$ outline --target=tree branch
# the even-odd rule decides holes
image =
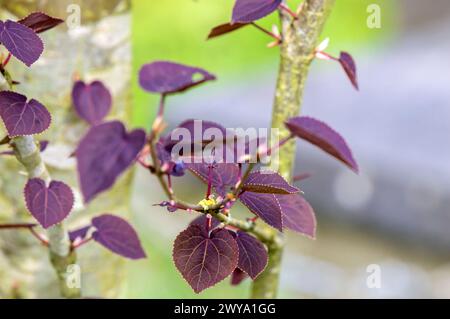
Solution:
[[[284,127],[284,122],[288,119],[299,114],[305,85],[310,65],[314,58],[314,51],[326,20],[335,0],[305,0],[304,5],[297,19],[293,19],[286,10],[279,10],[282,29],[282,42],[280,46],[280,63],[272,117],[272,128],[278,128],[282,139],[287,138],[291,133]],[[284,242],[282,234],[278,233],[273,237],[278,239],[268,244],[269,254],[269,262],[265,271],[253,282],[251,298],[275,298],[277,294]],[[290,140],[279,151],[278,162],[273,163],[279,168],[279,172],[287,181],[291,181],[296,148],[295,140]]]
[[[68,235],[63,222],[48,228],[48,240],[50,256],[50,260],[56,272],[62,296],[68,298],[77,298],[81,296],[81,290],[78,288],[69,288],[66,281],[67,273],[67,266],[76,262],[76,258],[75,253],[70,251],[70,243]],[[32,136],[15,137],[11,141],[11,145],[13,146],[15,155],[18,161],[23,164],[28,174],[28,178],[40,178],[49,183],[51,179],[48,171],[41,157],[39,147]]]
[[[178,200],[170,187],[164,178],[167,173],[163,172],[156,152],[155,142],[158,138],[158,134],[153,129],[148,144],[149,150],[152,161],[151,169],[148,170],[156,176],[164,192],[174,206],[179,207],[186,210],[195,211],[206,215],[209,214],[226,225],[231,226],[254,235],[261,241],[265,243],[277,242],[275,234],[271,229],[257,225],[251,221],[245,221],[233,218],[227,214],[221,213],[220,210],[224,208],[225,205],[236,198],[241,193],[244,182],[251,172],[254,166],[251,162],[247,167],[241,178],[238,182],[231,196],[226,198],[205,210],[201,205],[195,205]]]

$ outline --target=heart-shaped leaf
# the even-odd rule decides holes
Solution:
[[[216,284],[230,275],[237,266],[238,258],[238,246],[235,240],[228,230],[222,229],[215,229],[209,235],[205,234],[201,227],[196,225],[192,225],[178,235],[174,243],[173,252],[173,257],[176,268],[179,270],[183,277],[197,293]]]
[[[317,146],[329,154],[341,161],[354,171],[358,173],[358,165],[354,159],[351,151],[344,139],[339,134],[326,124],[320,121],[310,117],[295,117],[288,120],[285,124],[292,134],[309,142]]]
[[[247,192],[243,192],[239,197],[240,201],[253,213],[258,216],[264,221],[271,226],[282,232],[283,224],[282,213],[280,204],[274,194],[270,194]]]
[[[82,81],[78,81],[73,85],[72,96],[72,100],[76,111],[80,118],[86,120],[89,124],[94,125],[101,123],[110,111],[112,103],[112,98],[110,92],[101,81],[95,81],[89,84],[86,84]]]
[[[233,23],[250,23],[254,21],[262,18],[270,14],[276,10],[279,6],[283,0],[237,0],[233,9],[232,20]]]
[[[342,67],[350,80],[352,84],[355,88],[357,90],[359,89],[358,85],[356,68],[356,64],[353,58],[349,53],[345,52],[341,52],[340,54],[339,61]]]
[[[93,239],[111,251],[126,258],[137,259],[145,258],[146,256],[138,236],[136,232],[130,224],[125,220],[116,216],[108,214],[102,215],[92,219],[92,225],[97,229],[92,235]]]
[[[28,66],[30,66],[38,60],[43,51],[44,47],[42,40],[39,37],[32,29],[19,23],[8,20],[6,22],[0,21],[0,41],[11,54]]]
[[[115,181],[135,160],[145,143],[145,132],[139,128],[127,134],[123,124],[118,121],[112,121],[91,127],[87,134],[81,141],[75,153],[82,194],[86,203],[93,199],[99,193],[112,187]]]
[[[28,102],[26,96],[10,91],[2,91],[0,94],[0,116],[4,123],[10,137],[38,134],[46,130],[50,126],[51,120],[51,115],[41,103],[33,99]]]
[[[215,80],[215,76],[200,68],[192,67],[176,63],[165,61],[157,61],[143,66],[139,73],[139,82],[142,88],[152,93],[169,94],[182,92],[188,89],[208,81]]]
[[[298,194],[290,194],[286,195],[246,192],[244,192],[239,198],[243,204],[249,208],[249,210],[258,216],[264,221],[273,227],[281,231],[283,228],[287,228],[305,235],[314,239],[316,228],[316,221],[313,209],[311,207],[306,201],[305,199]]]
[[[28,181],[24,190],[26,204],[27,208],[30,212],[45,229],[60,222],[68,216],[73,206],[74,198],[71,188],[62,182],[52,181],[47,188],[46,184],[44,180],[37,178],[33,178]]]
[[[248,25],[250,25],[247,23],[226,23],[215,27],[211,30],[208,36],[207,40],[226,34],[235,31],[239,29]]]
[[[211,178],[211,184],[220,196],[225,196],[231,186],[233,186],[237,183],[239,176],[239,167],[237,164],[227,163],[221,163],[212,165]],[[210,170],[209,168],[210,164],[186,164],[186,167],[193,173],[206,183],[208,183],[209,174]]]
[[[247,278],[248,278],[248,276],[245,272],[238,268],[236,268],[233,272],[231,276],[231,285],[236,286],[240,284],[241,282]]]
[[[57,18],[51,17],[44,13],[40,12],[33,12],[24,18],[18,21],[17,22],[30,28],[36,33],[40,33],[46,31],[55,27],[64,22],[64,20]]]
[[[241,231],[237,231],[235,238],[239,248],[238,268],[244,271],[253,279],[257,278],[260,273],[264,270],[268,262],[268,255],[266,250],[263,244],[258,240],[254,237],[246,233]]]
[[[244,183],[243,190],[258,193],[284,194],[291,194],[298,193],[299,189],[290,185],[284,179],[284,178],[277,173],[269,171],[257,171],[250,174]]]

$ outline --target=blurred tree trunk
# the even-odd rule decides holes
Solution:
[[[71,105],[71,89],[75,75],[86,81],[101,79],[111,91],[114,98],[113,108],[109,117],[129,121],[131,106],[131,43],[130,39],[131,27],[130,0],[0,0],[0,19],[21,18],[35,11],[43,11],[53,16],[65,19],[76,12],[73,5],[79,5],[82,25],[74,28],[64,24],[41,35],[46,46],[42,58],[29,69],[13,59],[8,68],[14,79],[21,82],[14,90],[41,101],[52,113],[52,124],[49,130],[37,139],[50,141],[49,147],[42,155],[53,178],[71,184],[78,201],[66,225],[71,229],[88,223],[93,215],[108,212],[123,215],[129,215],[129,192],[131,173],[121,177],[113,189],[101,195],[86,207],[82,203],[77,180],[75,160],[69,156],[87,129],[87,125],[77,118]],[[59,297],[55,273],[49,262],[47,251],[28,232],[15,230],[0,232],[0,298]],[[125,277],[125,265],[122,259],[113,255],[97,244],[83,246],[78,252],[78,264],[81,268],[81,284],[84,296],[118,297],[123,292]],[[33,220],[24,207],[23,190],[27,177],[20,173],[24,168],[13,158],[1,157],[0,162],[0,223],[22,222]],[[6,135],[3,125],[0,129],[1,139]]]

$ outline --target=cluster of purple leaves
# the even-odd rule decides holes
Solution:
[[[38,34],[39,33],[46,31],[62,23],[63,20],[51,17],[41,12],[36,12],[16,22],[10,20],[0,21],[0,42],[13,56],[28,66],[30,66],[38,60],[44,49],[44,45]]]
[[[114,120],[110,121],[104,121],[112,106],[112,98],[110,92],[102,82],[97,81],[87,84],[82,81],[77,81],[74,85],[72,91],[72,100],[76,114],[90,125],[86,134],[81,140],[74,153],[77,160],[77,167],[80,185],[84,200],[87,203],[94,199],[97,195],[111,188],[119,176],[129,168],[145,145],[146,134],[141,128],[128,132],[122,122]]]
[[[265,17],[280,8],[282,1],[280,0],[236,0],[233,10],[231,21],[217,26],[212,29],[208,35],[208,39],[212,39],[238,30],[246,26],[252,25],[258,20]],[[326,54],[330,59],[339,62],[353,86],[357,90],[359,89],[358,85],[355,60],[348,52],[341,52],[339,58],[332,57]],[[270,35],[271,33],[266,31],[266,33]]]
[[[156,146],[157,157],[168,176],[183,176],[185,168],[199,177],[213,189],[220,198],[226,198],[240,182],[242,187],[233,200],[238,199],[255,215],[268,224],[280,231],[287,228],[310,237],[315,237],[316,222],[313,210],[300,193],[299,189],[291,185],[275,172],[252,171],[245,180],[241,180],[242,163],[209,163],[185,164],[171,156],[176,141],[171,140],[168,135],[160,138]],[[90,125],[75,151],[80,187],[86,204],[101,193],[111,188],[119,177],[135,162],[153,132],[148,136],[141,128],[128,132],[120,121],[104,121],[112,106],[111,94],[101,82],[95,81],[89,84],[79,81],[73,87],[72,95],[75,112]],[[254,279],[263,271],[267,263],[267,252],[264,244],[251,235],[201,216],[178,236],[174,243],[173,256],[176,267],[197,293],[232,275],[232,282],[236,284],[248,275]],[[70,233],[71,241],[76,245],[91,238],[112,251],[126,257],[135,259],[145,257],[136,233],[130,225],[121,218],[106,214],[93,219],[91,224]],[[165,61],[159,61],[142,66],[138,81],[146,91],[159,94],[163,97],[182,92],[206,82],[214,80],[215,76],[202,69]],[[47,228],[61,221],[69,215],[73,205],[73,195],[70,187],[61,182],[53,181],[48,185],[41,179],[31,179],[25,187],[25,198],[28,209],[43,227]],[[8,91],[0,93],[0,115],[7,129],[9,137],[38,134],[46,130],[51,122],[51,116],[42,104],[17,93]],[[18,22],[7,21],[0,24],[1,32],[0,41],[12,54],[27,65],[34,63],[42,53],[43,45],[36,33],[47,30],[59,20],[41,15],[32,15]],[[285,122],[292,135],[310,142],[336,158],[356,172],[358,167],[344,139],[326,124],[308,117],[294,117]],[[227,33],[249,24],[275,11],[282,2],[275,0],[236,0],[231,23],[215,29],[215,36]],[[339,60],[353,84],[357,87],[355,63],[350,55],[343,53]],[[229,137],[225,128],[214,122],[203,122],[203,129],[214,127],[224,133],[224,146]],[[194,120],[187,120],[179,126],[193,133]],[[167,206],[172,211],[185,208],[165,201],[161,206]],[[209,144],[208,140],[190,140],[189,144]],[[19,46],[14,46],[7,39],[15,39]],[[224,205],[221,210],[228,210],[231,205]]]
[[[128,132],[122,122],[116,120],[105,121],[112,107],[112,95],[105,85],[100,81],[94,81],[88,84],[82,81],[77,81],[74,85],[72,91],[72,101],[76,114],[89,125],[87,132],[80,141],[74,153],[77,161],[77,168],[81,192],[85,203],[88,203],[101,193],[111,188],[119,177],[135,162],[138,155],[144,147],[146,139],[146,132],[140,128]],[[70,233],[71,240],[76,245],[75,240],[84,240],[91,228],[96,228],[90,237],[113,252],[127,258],[134,259],[145,258],[145,253],[142,248],[138,237],[131,225],[124,220],[116,216],[106,214],[92,219],[92,224]]]
[[[74,204],[74,196],[70,187],[62,182],[52,180],[48,186],[44,180],[37,178],[33,178],[28,181],[25,187],[24,192],[25,200],[27,208],[43,228],[48,228],[64,220],[70,213]],[[79,241],[86,240],[90,229],[94,228],[95,230],[90,237],[103,246],[113,252],[127,258],[134,259],[145,258],[145,253],[143,250],[138,237],[132,226],[128,222],[121,218],[110,214],[105,214],[100,216],[93,218],[91,224],[73,231],[69,233],[70,240],[75,246]]]
[[[81,189],[86,204],[100,193],[112,187],[117,178],[133,163],[145,144],[145,133],[142,129],[127,132],[123,123],[117,121],[103,122],[112,107],[112,99],[109,91],[99,80],[89,84],[79,81],[74,85],[72,94],[74,107],[77,114],[90,125],[88,132],[81,140],[75,152]],[[59,223],[69,216],[74,204],[73,192],[69,186],[59,181],[46,181],[38,178],[29,179],[24,189],[24,195],[27,208],[40,225],[46,229]],[[51,17],[45,14],[36,12],[16,22],[8,20],[6,22],[0,21],[0,41],[11,54],[28,66],[37,61],[43,50],[43,43],[37,34],[59,25],[63,20]],[[0,116],[6,128],[8,135],[1,144],[9,144],[14,137],[41,134],[51,125],[51,115],[43,104],[34,99],[28,100],[26,96],[12,91],[1,91],[0,96]],[[69,234],[74,244],[78,240],[84,240],[90,228],[95,228],[91,238],[113,252],[131,259],[145,258],[145,254],[136,233],[130,224],[121,218],[107,214],[92,219],[92,224]],[[41,153],[47,146],[49,141],[43,141],[39,144]],[[3,151],[0,155],[13,155],[14,151]]]
[[[237,284],[248,276],[254,279],[263,271],[267,264],[267,249],[256,237],[227,225],[222,225],[216,220],[203,215],[192,222],[187,229],[180,233],[174,242],[173,257],[175,265],[184,278],[197,293],[232,275],[232,283]],[[268,224],[280,231],[287,228],[314,239],[316,230],[316,221],[313,209],[300,193],[299,189],[291,185],[278,174],[274,172],[257,170],[252,171],[244,181],[240,180],[243,163],[233,162],[217,162],[211,163],[204,160],[197,163],[186,162],[183,166],[211,187],[215,193],[215,198],[225,198],[232,195],[249,209],[249,211]],[[209,73],[201,69],[168,62],[156,62],[143,66],[139,74],[141,86],[147,91],[163,95],[178,93],[215,78]],[[342,162],[356,172],[358,167],[344,139],[336,132],[324,123],[309,117],[293,117],[285,123],[291,134],[291,138],[298,137],[313,144]],[[195,120],[185,120],[175,130],[182,128],[190,132],[191,140],[185,141],[192,151],[195,145],[202,147],[213,141],[203,139],[203,133],[212,127],[222,134],[225,138],[217,143],[225,148],[228,139],[238,137],[228,134],[227,130],[219,124],[209,121],[201,121],[201,132],[196,132]],[[159,138],[155,146],[158,159],[162,167],[171,168],[165,171],[166,175],[179,176],[173,170],[179,163],[184,154],[173,154],[173,148],[181,142],[172,138],[178,134],[170,133]],[[166,201],[159,204],[172,212],[186,208],[172,201]],[[238,194],[231,193],[239,183],[243,184]],[[204,78],[196,79],[192,76],[196,73],[202,74]],[[219,210],[228,210],[231,205],[223,205]],[[193,138],[201,134],[202,138],[198,141]]]

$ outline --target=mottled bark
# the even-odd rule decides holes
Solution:
[[[280,63],[272,117],[272,128],[279,128],[280,138],[288,137],[289,133],[283,124],[288,118],[299,115],[305,85],[310,65],[314,58],[314,51],[323,28],[335,0],[306,0],[298,19],[293,20],[291,16],[284,11],[280,11],[283,40],[280,49]],[[275,236],[277,240],[268,244],[269,252],[269,263],[265,271],[253,282],[252,293],[252,298],[275,298],[277,295],[282,256],[284,244],[283,235],[280,233]],[[278,158],[279,162],[275,164],[282,176],[287,180],[291,180],[295,155],[295,140],[292,140],[280,149]]]
[[[76,263],[76,259],[75,252],[71,252],[68,232],[64,221],[51,227],[47,231],[49,256],[52,266],[55,271],[57,278],[61,296],[67,298],[77,298],[81,297],[81,288],[74,286],[72,287],[67,284],[68,266]],[[13,138],[10,144],[14,148],[14,152],[17,159],[24,167],[27,173],[28,178],[39,178],[45,180],[48,185],[51,181],[51,177],[42,159],[40,149],[33,136],[25,136]]]
[[[67,228],[72,229],[88,223],[93,215],[108,212],[121,215],[129,215],[129,188],[131,180],[131,173],[122,176],[112,190],[101,195],[86,207],[81,201],[74,159],[69,156],[88,127],[76,117],[71,106],[70,94],[74,76],[79,76],[87,81],[101,79],[111,91],[114,97],[113,109],[109,117],[128,121],[131,107],[131,84],[130,2],[122,0],[55,0],[37,1],[0,1],[2,19],[15,16],[22,17],[31,12],[38,10],[67,19],[67,5],[80,4],[81,26],[72,30],[64,24],[41,35],[46,46],[42,58],[29,69],[13,59],[7,67],[14,78],[22,83],[14,90],[43,102],[52,114],[52,126],[43,135],[35,136],[36,140],[50,140],[50,146],[41,156],[53,179],[63,181],[73,187],[77,199],[72,215],[64,222]],[[60,288],[53,267],[65,269],[69,260],[58,259],[56,249],[49,258],[46,250],[27,231],[5,230],[0,233],[0,298],[58,297]],[[77,254],[77,262],[81,270],[81,283],[84,296],[120,297],[125,280],[125,269],[123,259],[112,254],[98,245],[92,244],[81,247]],[[22,222],[33,220],[24,207],[23,188],[28,177],[22,173],[23,167],[14,157],[1,157],[0,162],[0,223]],[[64,233],[55,229],[48,234],[57,237]],[[0,127],[0,136],[6,135],[4,127]]]

